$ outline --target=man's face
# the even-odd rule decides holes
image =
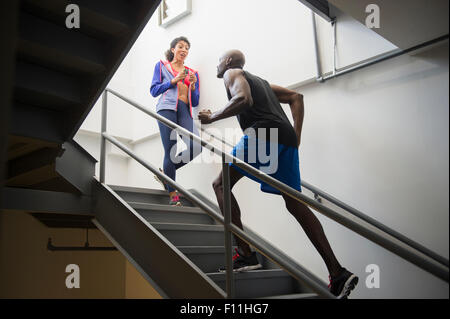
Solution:
[[[219,63],[217,67],[217,77],[222,79],[225,72],[227,69],[226,62],[227,58],[226,56],[223,56],[219,59]]]

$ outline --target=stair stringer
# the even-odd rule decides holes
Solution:
[[[111,241],[162,296],[166,298],[197,298],[206,299],[211,298],[222,299],[226,297],[225,292],[204,273],[126,202],[115,193],[110,187],[95,180],[93,184],[93,211],[95,215],[94,223]]]

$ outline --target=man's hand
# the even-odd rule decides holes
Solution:
[[[211,118],[212,113],[211,110],[207,109],[209,110],[204,110],[200,111],[198,117],[202,124],[209,124],[213,122]]]

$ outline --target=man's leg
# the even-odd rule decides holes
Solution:
[[[230,167],[230,181],[231,203],[231,213],[232,223],[239,227],[239,228],[243,230],[241,219],[241,212],[238,204],[232,192],[231,191],[233,186],[244,176],[232,167]],[[223,196],[223,191],[222,170],[220,174],[213,183],[213,186],[220,209],[224,216],[223,205],[224,201]],[[244,241],[237,236],[234,236],[237,244],[241,251],[245,256],[250,256],[251,254],[250,246]]]
[[[283,195],[288,211],[295,217],[323,259],[331,276],[336,277],[342,270],[342,268],[335,256],[326,237],[320,222],[311,210],[304,204],[295,200],[287,195]]]

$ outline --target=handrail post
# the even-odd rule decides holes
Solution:
[[[105,176],[106,154],[106,140],[104,136],[103,137],[103,133],[106,133],[107,117],[107,91],[106,89],[103,93],[102,98],[102,105],[101,126],[101,133],[100,138],[101,136],[100,155],[100,182],[103,183],[105,182]]]
[[[222,161],[223,199],[224,221],[225,246],[226,266],[226,286],[227,298],[230,299],[234,298],[234,281],[233,277],[232,242],[232,236],[230,228],[231,222],[231,200],[230,177],[230,168],[225,158],[225,154],[222,154]]]

